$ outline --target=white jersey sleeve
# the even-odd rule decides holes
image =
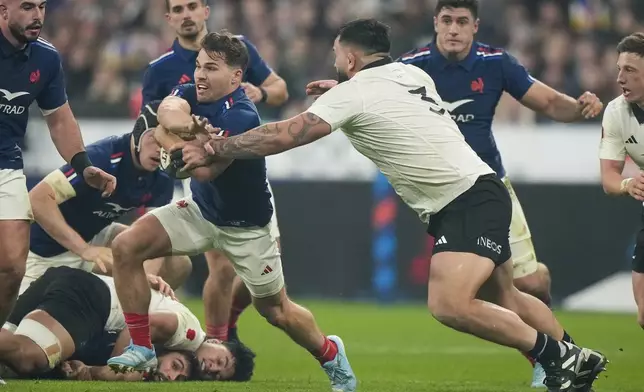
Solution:
[[[362,112],[363,106],[362,97],[358,90],[360,88],[355,83],[343,82],[334,87],[319,97],[307,111],[308,112],[316,115],[326,122],[331,125],[332,131],[340,128],[344,128],[348,125]]]
[[[626,147],[622,136],[622,132],[620,122],[618,115],[618,108],[611,103],[607,107],[603,116],[602,125],[602,136],[599,149],[599,158],[609,160],[624,161],[626,157]]]
[[[152,296],[150,306],[150,313],[157,312],[166,312],[174,314],[177,318],[177,328],[174,335],[164,344],[164,347],[171,350],[182,350],[194,352],[198,349],[205,339],[206,335],[202,328],[198,319],[186,306],[181,303],[163,295],[157,291],[152,291]]]

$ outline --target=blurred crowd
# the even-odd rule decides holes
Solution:
[[[622,37],[643,28],[639,21],[644,19],[644,0],[481,0],[479,40],[497,46],[505,47],[525,65],[535,77],[564,92],[576,97],[586,90],[596,92],[606,103],[620,93],[616,88],[615,46]],[[393,55],[397,56],[414,47],[431,41],[433,34],[433,10],[437,0],[209,0],[211,15],[208,28],[212,31],[226,28],[234,33],[246,35],[255,44],[266,61],[288,82],[291,100],[281,109],[259,107],[266,119],[287,116],[303,109],[308,103],[304,94],[304,86],[310,80],[335,77],[330,49],[334,33],[345,21],[359,17],[376,17],[392,26]],[[164,0],[61,0],[50,2],[43,35],[55,45],[63,56],[70,101],[79,117],[130,116],[129,100],[139,89],[143,73],[148,62],[168,50],[173,40],[173,33],[165,21]],[[498,121],[517,122],[544,121],[508,98],[504,98],[497,112]]]

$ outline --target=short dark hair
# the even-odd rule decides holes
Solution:
[[[249,58],[248,50],[244,42],[238,37],[233,35],[226,30],[222,30],[218,32],[209,33],[201,40],[201,47],[211,56],[216,55],[221,56],[227,65],[233,67],[239,67],[245,70],[248,64]]]
[[[228,341],[222,343],[232,354],[235,359],[235,371],[233,377],[227,381],[233,381],[242,382],[249,381],[253,376],[255,365],[254,359],[256,355],[251,349],[239,341]]]
[[[175,381],[197,381],[201,380],[201,365],[195,353],[183,350],[170,350],[161,345],[154,345],[155,350],[157,357],[160,357],[171,352],[176,352],[182,355],[189,362],[190,371],[187,377]],[[165,376],[156,369],[154,371],[145,373],[144,376],[144,381],[166,381]]]
[[[339,42],[355,45],[364,50],[367,55],[378,53],[389,53],[391,45],[389,34],[390,27],[383,23],[374,19],[359,19],[350,22],[341,27],[338,33]]]
[[[475,19],[478,18],[479,6],[479,0],[439,0],[435,8],[435,17],[445,8],[453,8],[451,9],[460,8],[465,8],[469,10],[472,14]]]
[[[617,54],[626,53],[632,53],[644,58],[644,33],[638,32],[630,35],[622,39],[617,46]]]
[[[166,12],[170,12],[170,1],[172,0],[165,0],[166,10]],[[200,1],[204,7],[205,6],[207,5],[207,0],[200,0]]]

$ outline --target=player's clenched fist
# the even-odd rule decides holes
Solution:
[[[600,114],[604,106],[600,99],[593,93],[587,91],[581,95],[578,99],[578,104],[580,105],[581,111],[582,116],[587,119],[593,118]]]
[[[626,189],[629,195],[639,201],[644,201],[644,172],[639,172],[635,177],[623,180],[622,187]]]

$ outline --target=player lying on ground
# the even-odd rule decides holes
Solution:
[[[191,185],[192,195],[167,206],[151,211],[114,239],[112,246],[114,257],[114,278],[133,343],[123,355],[111,359],[108,363],[116,368],[145,369],[156,365],[155,353],[150,341],[148,322],[149,295],[142,266],[144,260],[174,254],[199,254],[211,249],[218,249],[227,254],[253,297],[253,302],[258,311],[268,322],[285,331],[289,337],[316,357],[336,390],[355,391],[356,382],[340,337],[322,335],[311,312],[291,301],[286,292],[281,260],[276,238],[272,235],[270,227],[272,208],[266,182],[266,167],[264,158],[243,161],[219,160],[214,166],[193,170]],[[167,131],[193,138],[195,133],[206,132],[206,122],[198,122],[195,116],[202,116],[231,135],[240,134],[260,124],[260,119],[255,107],[241,87],[243,72],[248,62],[248,53],[245,45],[237,38],[226,33],[210,33],[203,39],[194,74],[196,83],[178,86],[159,108],[159,139],[170,137],[170,144],[182,141]],[[170,148],[161,139],[162,146]]]
[[[101,196],[101,191],[88,187],[68,164],[51,172],[32,189],[29,194],[36,222],[32,227],[30,245],[26,272],[20,290],[20,294],[49,268],[62,265],[110,275],[112,267],[112,253],[109,247],[113,238],[127,227],[115,222],[127,212],[142,206],[149,209],[167,204],[172,200],[175,182],[159,169],[159,147],[152,132],[158,124],[156,114],[160,101],[148,103],[137,119],[132,132],[103,139],[87,146],[87,153],[96,166],[115,176],[121,186],[107,198]],[[146,261],[146,273],[163,277],[175,289],[181,285],[190,274],[192,262],[186,257],[177,256]]]
[[[149,64],[143,80],[142,99],[144,105],[151,101],[164,99],[177,84],[192,83],[195,69],[195,63],[203,37],[208,33],[207,24],[210,13],[210,8],[205,0],[165,0],[167,23],[177,34],[171,50]],[[250,305],[252,301],[250,294],[235,272],[234,268],[224,253],[214,249],[205,253],[209,274],[204,284],[203,290],[206,330],[209,337],[225,340],[238,338],[236,323],[242,311]],[[288,98],[287,83],[265,62],[254,45],[245,36],[237,36],[245,45],[249,54],[248,65],[244,71],[242,85],[249,99],[255,103],[264,103],[271,106],[281,106]],[[270,223],[272,235],[277,238],[278,244],[280,236],[275,205],[273,196],[271,200],[273,207],[273,216]],[[190,193],[189,180],[185,180],[183,185],[186,195]],[[274,196],[269,181],[268,183],[269,192]]]
[[[526,69],[511,55],[503,49],[496,48],[474,40],[479,26],[479,0],[439,0],[436,5],[434,21],[435,39],[428,44],[402,55],[397,61],[417,66],[435,80],[437,91],[443,101],[443,107],[448,110],[468,143],[481,159],[490,166],[508,189],[512,202],[512,217],[510,229],[510,246],[513,257],[513,272],[514,284],[520,291],[533,295],[549,305],[551,301],[551,281],[549,271],[546,265],[538,261],[524,212],[504,168],[492,131],[492,123],[496,109],[504,91],[527,107],[555,121],[566,122],[579,121],[599,115],[603,105],[594,94],[587,92],[576,100],[547,86],[531,77]],[[338,82],[332,81],[311,82],[306,88],[309,95],[320,95]],[[534,366],[532,387],[542,387],[545,374],[541,366],[530,358]]]
[[[63,266],[49,269],[27,289],[19,299],[15,308],[0,334],[0,361],[11,368],[20,376],[35,376],[51,370],[66,360],[77,360],[89,365],[105,365],[110,357],[122,353],[126,348],[130,340],[112,278],[93,274],[82,270]],[[151,289],[150,317],[152,336],[155,343],[163,346],[165,350],[184,352],[179,355],[167,355],[160,363],[157,369],[167,378],[173,380],[180,376],[187,377],[203,373],[199,378],[244,381],[250,379],[254,365],[254,353],[239,343],[205,341],[205,335],[196,316],[186,307],[174,299],[172,290],[163,285],[164,293]],[[141,380],[142,374],[122,376],[105,367],[97,366],[90,371],[93,380]],[[185,359],[190,357],[194,353],[196,366]]]
[[[239,135],[226,138],[216,136],[205,145],[199,140],[185,142],[182,152],[187,171],[203,166],[210,168],[222,159],[253,159],[279,153],[317,140],[341,128],[355,148],[376,164],[406,204],[416,211],[432,236],[441,240],[434,248],[428,286],[428,306],[435,318],[449,327],[501,345],[515,348],[537,359],[546,371],[546,384],[550,391],[589,391],[597,373],[603,370],[607,359],[599,353],[574,345],[548,307],[535,297],[520,292],[513,285],[513,267],[508,239],[513,206],[508,191],[492,169],[480,159],[467,143],[451,116],[443,107],[432,78],[416,67],[394,62],[389,55],[390,47],[388,26],[374,20],[357,20],[344,26],[334,41],[335,63],[340,83],[324,94],[304,113],[287,120],[263,125]]]
[[[46,0],[1,0],[0,5],[0,89],[3,97],[0,109],[0,324],[6,320],[18,295],[20,284],[24,274],[29,245],[29,234],[32,215],[23,168],[22,145],[24,145],[31,105],[35,102],[41,110],[55,146],[61,157],[73,167],[78,174],[79,180],[107,195],[113,192],[116,186],[116,179],[95,166],[86,154],[80,130],[68,103],[65,89],[64,74],[60,55],[52,44],[39,37],[45,18]],[[43,143],[42,134],[34,142]]]
[[[604,114],[602,126],[602,136],[599,155],[601,166],[601,175],[603,188],[607,194],[616,195],[629,195],[639,201],[644,201],[644,140],[644,132],[642,127],[644,123],[644,33],[635,33],[623,39],[617,46],[618,58],[617,68],[619,72],[617,80],[624,93],[609,103]],[[638,323],[644,329],[644,227],[638,232],[632,263],[632,282],[634,295],[638,310]],[[623,172],[627,155],[631,158],[640,170],[638,174],[632,178],[623,178]],[[644,226],[644,211],[642,223]]]

